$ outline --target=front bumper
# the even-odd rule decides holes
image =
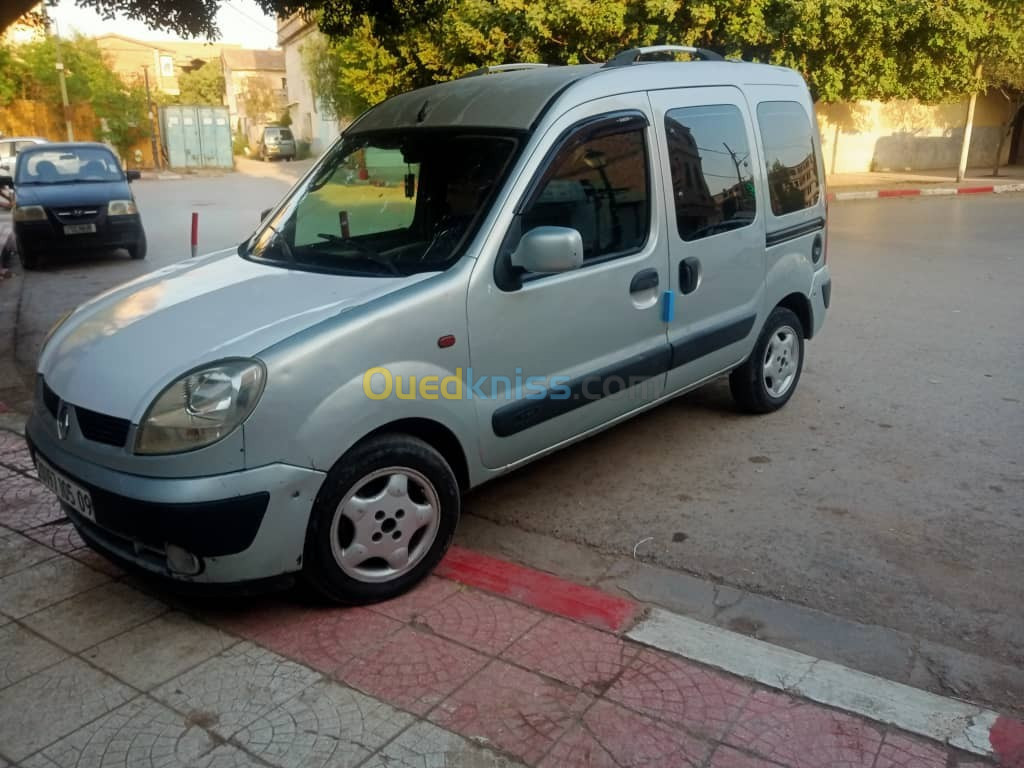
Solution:
[[[63,251],[70,250],[89,251],[93,250],[134,247],[142,238],[143,229],[139,214],[109,217],[103,212],[95,218],[81,223],[94,224],[96,228],[96,233],[68,235],[64,234],[64,223],[56,219],[53,214],[48,212],[48,219],[44,221],[20,221],[14,223],[14,231],[19,247],[33,252],[40,251]]]
[[[38,456],[69,478],[91,492],[96,519],[94,523],[65,506],[65,512],[90,546],[114,558],[158,575],[188,582],[225,584],[263,580],[294,572],[301,568],[305,534],[311,508],[325,473],[280,463],[221,475],[175,479],[145,477],[117,471],[84,460],[63,450],[55,433],[42,428],[46,422],[32,415],[25,432],[33,457]],[[173,545],[197,557],[202,568],[196,575],[184,575],[169,568],[166,546]]]

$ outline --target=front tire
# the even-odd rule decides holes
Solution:
[[[319,594],[336,603],[365,604],[394,598],[413,587],[435,567],[451,543],[461,511],[460,489],[453,470],[437,450],[418,438],[401,434],[385,434],[363,441],[350,450],[330,470],[314,502],[305,542],[303,577]]]
[[[136,260],[142,260],[146,258],[147,252],[147,240],[144,232],[142,232],[139,239],[135,245],[128,249],[131,259]]]
[[[776,307],[769,316],[749,358],[745,363],[732,371],[729,381],[731,392],[736,403],[742,410],[752,413],[764,414],[777,410],[786,404],[795,390],[801,374],[804,354],[804,330],[798,316],[786,307]]]
[[[39,269],[41,265],[39,254],[28,251],[20,241],[16,241],[16,246],[19,258],[23,269],[27,271],[33,271]]]

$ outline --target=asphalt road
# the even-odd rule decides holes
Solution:
[[[832,206],[829,261],[833,271],[833,304],[823,332],[807,346],[807,363],[796,395],[783,411],[763,418],[736,414],[721,381],[483,488],[467,499],[467,512],[507,526],[543,533],[608,553],[632,554],[656,564],[896,630],[1024,667],[1024,321],[1024,195],[852,202]],[[136,190],[149,234],[150,257],[143,265],[115,256],[25,276],[16,355],[29,368],[44,334],[61,312],[113,284],[187,256],[189,212],[199,210],[202,251],[237,243],[252,230],[260,209],[274,203],[290,183],[269,171],[266,177],[240,175],[137,184]]]

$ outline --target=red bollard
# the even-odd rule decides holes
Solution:
[[[193,212],[191,216],[191,257],[195,257],[197,255],[198,235],[198,212]]]

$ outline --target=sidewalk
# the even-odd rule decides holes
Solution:
[[[83,546],[48,492],[36,483],[20,435],[0,430],[0,768],[275,766],[286,768],[492,766],[649,766],[934,768],[993,765],[1024,766],[1024,726],[971,706],[860,674],[861,691],[845,706],[825,706],[810,699],[843,702],[851,671],[656,609],[467,550],[454,548],[433,577],[405,597],[368,608],[318,608],[288,596],[228,601],[180,599],[121,572]],[[922,733],[964,734],[963,751],[842,710],[866,707],[890,722],[903,718]],[[915,698],[934,707],[918,718],[903,702]],[[720,670],[745,665],[744,678]]]
[[[830,197],[834,199],[863,199],[871,197],[893,197],[922,194],[944,194],[1024,191],[1024,165],[1003,166],[998,177],[991,176],[991,168],[969,168],[963,182],[956,183],[956,169],[947,169],[923,171],[846,173],[832,174],[827,177],[827,186]]]

